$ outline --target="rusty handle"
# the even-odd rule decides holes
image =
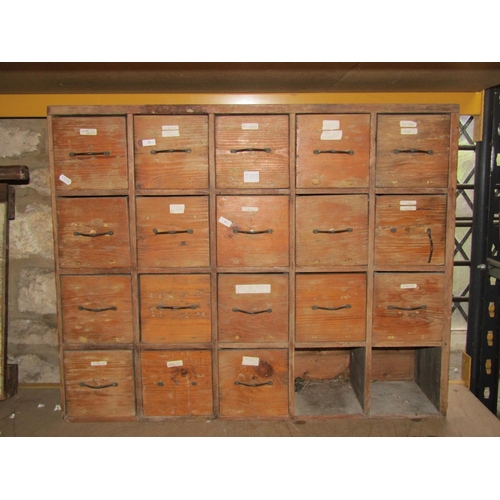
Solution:
[[[337,230],[333,229],[325,230],[314,229],[313,232],[315,234],[335,234],[340,233],[351,232],[354,230],[351,228],[347,228],[345,229]]]
[[[256,315],[254,314],[268,313],[272,313],[272,309],[269,309],[257,311],[247,311],[236,308],[232,308],[232,312],[237,312],[247,314]]]
[[[234,381],[234,385],[240,385],[248,387],[258,387],[268,385],[273,385],[273,383],[274,382],[270,381],[259,383],[253,383],[255,384],[246,383],[238,381]]]
[[[433,155],[435,151],[431,150],[411,149],[402,150],[396,149],[392,151],[395,154],[401,154],[399,153],[406,154],[424,154]]]
[[[434,246],[432,237],[431,230],[432,229],[428,228],[426,230],[427,236],[428,234],[430,248],[429,251],[429,255],[427,263],[430,263],[433,255]]]
[[[96,233],[89,233],[73,232],[74,236],[92,237],[96,237],[108,235],[112,235],[115,233],[112,231],[106,231],[108,232]]]
[[[317,155],[322,154],[341,154],[354,155],[354,151],[352,150],[335,150],[331,149],[333,150],[315,150],[314,149],[313,154]]]
[[[238,229],[239,228],[234,228],[233,231],[234,234],[239,234],[237,233],[254,235],[257,234],[266,234],[264,233],[272,234],[273,232],[273,230],[272,229],[262,230],[261,231],[253,230],[246,231]]]
[[[191,304],[193,305],[183,306],[168,306],[158,305],[155,307],[159,310],[167,309],[170,310],[176,310],[193,309],[193,310],[198,308],[200,306],[197,304]]]
[[[245,148],[241,149],[231,149],[229,153],[234,154],[242,152],[260,152],[271,153],[271,148]]]
[[[116,306],[112,306],[107,308],[95,308],[93,309],[87,308],[81,305],[79,305],[78,308],[78,310],[82,310],[86,311],[93,312],[97,313],[112,310],[114,311],[118,309],[117,308]]]
[[[185,148],[187,149],[176,149],[156,150],[151,150],[150,153],[151,154],[153,155],[165,153],[187,153],[187,154],[191,153],[192,150],[189,148]]]
[[[183,234],[181,233],[193,234],[194,232],[194,230],[193,229],[181,230],[177,230],[161,231],[154,227],[153,232],[155,235],[164,234]]]
[[[105,151],[101,152],[70,152],[69,155],[70,157],[83,156],[108,156],[111,154],[110,151]]]
[[[341,306],[335,307],[325,307],[314,305],[311,308],[314,310],[321,310],[334,311],[342,309],[349,309],[351,308],[351,304],[346,304]]]
[[[387,308],[390,310],[399,310],[408,311],[423,310],[427,309],[427,305],[423,305],[415,307],[402,307],[390,305]]]
[[[83,382],[80,382],[78,386],[85,387],[92,389],[102,389],[112,387],[117,387],[118,385],[117,381],[106,385],[98,386],[94,386],[87,384]]]

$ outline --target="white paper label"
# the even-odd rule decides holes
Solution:
[[[414,289],[418,288],[417,284],[401,284],[400,287],[402,289]]]
[[[245,171],[244,174],[244,182],[247,183],[258,183],[259,181],[260,175],[259,171]]]
[[[327,130],[322,132],[321,136],[321,140],[341,140],[342,138],[342,130]]]
[[[417,205],[417,201],[415,200],[401,200],[400,202],[400,206],[408,206]]]
[[[403,128],[413,128],[417,127],[417,122],[409,120],[401,120],[400,123],[400,127]]]
[[[231,227],[232,223],[232,222],[225,218],[221,216],[218,220],[219,222],[220,223],[228,227]]]
[[[249,366],[259,366],[260,360],[258,357],[253,357],[243,356],[242,361],[242,365]]]
[[[271,293],[271,284],[244,284],[242,285],[236,285],[235,290],[236,294],[256,294],[267,293],[265,294]]]
[[[89,364],[91,364],[91,366],[105,366],[107,365],[107,361],[93,361]]]
[[[322,130],[338,130],[340,127],[340,121],[338,120],[323,120],[323,123]]]
[[[142,141],[142,146],[155,146],[156,144],[156,140],[154,139],[145,139],[143,140]]]
[[[66,184],[66,185],[70,185],[72,183],[71,179],[66,176],[63,174],[62,173],[59,177],[59,180]]]
[[[170,213],[173,214],[183,214],[185,211],[185,205],[183,204],[170,204]]]
[[[244,130],[258,130],[259,128],[259,124],[257,123],[242,123],[241,125],[241,129]]]
[[[90,135],[92,136],[97,135],[97,129],[80,129],[79,131],[80,135]]]
[[[176,367],[183,366],[183,361],[181,360],[176,360],[174,361],[167,361],[167,367],[171,368],[172,367]]]
[[[164,131],[179,130],[179,125],[162,125],[162,130]]]
[[[400,211],[416,211],[417,207],[415,206],[400,206]]]
[[[259,210],[258,207],[242,207],[242,211],[245,212],[257,212]]]
[[[401,128],[400,131],[401,131],[401,135],[417,135],[418,133],[418,129],[416,128]]]

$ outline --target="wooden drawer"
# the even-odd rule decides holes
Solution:
[[[59,265],[62,269],[71,268],[80,269],[99,268],[130,268],[130,245],[128,211],[128,202],[126,198],[116,197],[105,198],[95,197],[85,198],[59,198],[57,202]]]
[[[141,339],[143,343],[184,343],[211,342],[210,275],[179,274],[177,275],[140,275]]]
[[[324,196],[297,196],[296,201],[296,266],[334,266],[367,265],[368,224],[368,199],[366,195],[326,195]]]
[[[81,343],[86,344],[101,343],[120,344],[133,342],[132,315],[131,282],[130,276],[106,275],[99,276],[61,276],[62,326],[64,343]]]
[[[243,267],[268,266],[288,266],[289,260],[289,198],[285,196],[217,196],[217,260],[219,266]]]
[[[441,342],[444,321],[451,307],[445,300],[445,275],[440,273],[375,273],[373,331],[372,337],[374,345],[424,345],[428,343]]]
[[[221,188],[289,188],[289,133],[288,116],[282,115],[238,115],[236,116],[217,116],[215,122],[216,146],[216,187]]]
[[[149,116],[143,115],[134,117],[134,138],[136,187],[144,189],[197,189],[208,188],[208,116],[185,116],[181,115]]]
[[[55,183],[57,191],[66,192],[81,189],[106,190],[128,189],[126,123],[124,117],[89,117],[54,117],[52,124],[53,130],[53,147],[55,174]]]
[[[445,256],[446,230],[446,211],[447,199],[446,195],[381,195],[376,197],[375,259],[375,263],[379,268],[389,265],[424,265],[435,266],[444,264]]]
[[[288,275],[280,274],[262,274],[258,275],[242,274],[223,274],[218,277],[218,332],[220,342],[288,342]]]
[[[364,341],[366,336],[366,274],[298,274],[296,278],[296,342],[355,342]]]
[[[449,158],[450,150],[450,115],[424,115],[412,114],[404,115],[400,114],[394,115],[378,115],[377,137],[376,187],[448,187]]]
[[[208,198],[204,196],[191,196],[187,197],[140,197],[136,199],[137,214],[138,262],[139,268],[184,267],[206,267],[210,266],[209,237]]]
[[[288,416],[288,351],[283,349],[270,349],[248,350],[238,349],[236,350],[223,350],[219,352],[220,415],[224,416],[253,417],[280,416]]]
[[[346,114],[332,115],[297,115],[297,188],[331,188],[368,187],[369,181],[370,141],[370,114]]]
[[[108,419],[128,417],[132,417],[136,415],[135,402],[132,351],[99,351],[65,351],[64,356],[64,364],[66,395],[66,412],[68,417],[88,417],[94,419]]]
[[[184,350],[182,351],[142,351],[141,356],[143,405],[144,416],[184,416],[213,415],[212,386],[212,364],[210,351],[196,350]]]

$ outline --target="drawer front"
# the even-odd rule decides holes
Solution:
[[[239,115],[237,116],[217,116],[215,121],[216,147],[216,184],[218,188],[289,188],[289,133],[288,116],[280,115]]]
[[[60,198],[57,202],[57,214],[59,234],[59,264],[61,268],[87,269],[92,268],[130,268],[130,245],[128,211],[127,198],[88,198]]]
[[[193,196],[191,197],[140,197],[136,198],[137,216],[138,260],[139,268],[184,267],[206,267],[210,266],[209,241],[209,231],[208,198],[204,196]]]
[[[136,414],[135,403],[132,351],[65,351],[64,356],[64,362],[66,397],[66,410],[68,417],[111,418],[116,417],[132,417]]]
[[[287,350],[274,349],[246,350],[236,350],[223,350],[219,352],[220,415],[225,416],[257,417],[266,416],[288,416],[288,355]]]
[[[108,343],[112,344],[131,343],[133,339],[131,285],[131,276],[122,276],[105,275],[101,276],[61,276],[62,326],[64,343],[77,343],[90,344]]]
[[[448,187],[448,179],[450,144],[450,115],[415,115],[379,115],[377,129],[377,144],[376,187]]]
[[[247,274],[223,274],[218,276],[218,323],[219,341],[224,342],[286,342],[288,338],[288,275],[268,274],[253,275]]]
[[[199,189],[208,188],[208,116],[134,116],[134,139],[136,187],[142,189]]]
[[[428,342],[438,342],[442,340],[443,323],[447,309],[452,306],[446,304],[444,298],[445,286],[445,275],[438,273],[377,273],[375,277],[373,326],[373,345],[424,345]]]
[[[296,342],[321,342],[364,341],[366,336],[366,274],[318,274],[304,275],[296,275]]]
[[[143,343],[178,343],[211,342],[210,275],[193,275],[140,275],[141,339]]]
[[[126,125],[124,117],[54,117],[53,122],[53,137],[55,180],[57,192],[68,192],[79,189],[108,190],[128,188],[127,160]]]
[[[370,139],[370,115],[364,114],[342,114],[338,115],[297,115],[297,188],[331,188],[368,187],[369,181]]]
[[[213,415],[212,384],[212,364],[210,351],[196,350],[184,350],[182,351],[142,351],[141,356],[143,406],[144,416],[184,416]]]
[[[368,227],[368,198],[364,195],[328,195],[326,196],[299,196],[296,200],[296,260],[297,266],[332,266],[367,265]]]
[[[217,201],[217,260],[219,266],[243,267],[268,266],[288,266],[289,260],[289,200],[287,196],[218,196]]]
[[[375,261],[376,266],[400,264],[423,265],[435,266],[444,264],[445,256],[446,230],[446,195],[407,195],[401,196],[384,195],[376,197]]]

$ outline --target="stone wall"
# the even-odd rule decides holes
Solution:
[[[45,119],[0,119],[0,165],[26,165],[30,171],[30,184],[16,187],[16,220],[10,221],[8,333],[8,361],[19,366],[19,383],[59,383],[59,367],[57,343],[56,300],[54,266],[54,251],[51,208],[48,152]]]

